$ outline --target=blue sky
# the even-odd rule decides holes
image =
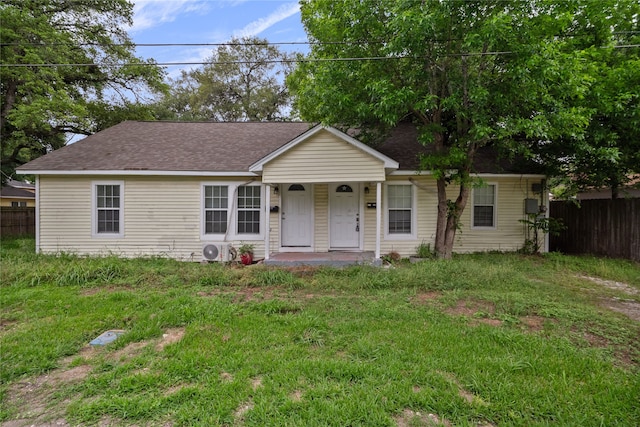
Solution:
[[[302,42],[307,40],[300,18],[298,1],[274,0],[131,0],[134,4],[134,24],[128,30],[133,41],[138,44],[147,43],[220,43],[228,41],[233,37],[256,36],[267,39],[271,42]],[[137,49],[138,55],[147,58],[153,58],[159,62],[197,62],[211,56],[214,46],[184,47],[141,47]],[[285,51],[308,51],[305,45],[289,46],[280,46]],[[177,77],[180,68],[193,68],[191,67],[168,67],[169,76]]]

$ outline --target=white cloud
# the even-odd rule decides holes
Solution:
[[[197,13],[203,13],[209,10],[209,6],[206,1],[200,0],[136,0],[133,9],[134,13],[133,24],[128,30],[131,32],[141,31],[168,22],[173,22],[180,14]]]
[[[234,32],[234,36],[239,38],[246,37],[251,37],[257,35],[281,21],[299,12],[300,10],[300,6],[298,2],[293,2],[291,3],[283,4],[268,16],[261,18],[248,24],[243,28]]]

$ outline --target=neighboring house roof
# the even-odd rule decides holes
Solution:
[[[6,185],[10,187],[23,189],[28,190],[35,191],[35,185],[28,182],[10,179],[6,182]]]
[[[372,149],[338,130],[303,122],[207,122],[125,121],[32,161],[18,168],[18,173],[87,173],[93,171],[100,173],[134,174],[158,172],[175,172],[199,174],[215,174],[246,175],[259,170],[264,163],[301,141],[318,129],[333,131],[348,142],[382,160],[387,168],[409,171],[419,170],[419,155],[432,152],[432,148],[418,143],[416,126],[410,123],[402,123],[391,132],[382,143]],[[530,164],[516,163],[505,159],[497,161],[496,151],[484,147],[477,154],[473,172],[480,173],[507,173],[530,174],[541,172]]]
[[[8,187],[3,187],[0,191],[0,197],[4,198],[25,199],[35,199],[34,193],[30,191],[18,188]]]

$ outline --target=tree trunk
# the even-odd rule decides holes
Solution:
[[[619,187],[617,182],[611,185],[611,198],[614,199],[614,200],[619,198]]]
[[[446,189],[447,184],[446,183],[445,177],[440,177],[437,181],[437,194],[438,198],[437,217],[435,245],[435,250],[439,258],[451,258],[446,256],[446,231],[447,225],[448,207]]]
[[[445,251],[442,257],[449,260],[452,256],[456,233],[459,227],[460,222],[460,218],[466,206],[470,190],[468,186],[464,183],[460,185],[459,194],[448,214],[445,233]]]

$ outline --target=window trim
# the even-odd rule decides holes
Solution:
[[[125,233],[124,227],[125,203],[125,190],[124,181],[120,180],[121,181],[91,181],[91,232],[92,238],[123,238]],[[97,229],[97,214],[98,210],[97,199],[97,187],[101,185],[109,185],[114,186],[116,185],[120,187],[119,201],[120,200],[118,209],[119,213],[119,232],[117,233],[105,232],[99,233]]]
[[[471,194],[471,206],[470,219],[471,229],[478,230],[496,230],[497,228],[498,214],[497,216],[498,208],[498,182],[485,182],[483,186],[478,188],[485,188],[489,186],[494,186],[493,220],[493,226],[476,226],[474,220],[475,214],[474,216],[476,206],[475,201],[475,194],[476,188],[473,188]],[[478,205],[481,206],[488,206],[486,205]]]
[[[264,190],[263,190],[262,186],[256,185],[241,185],[236,187],[235,196],[235,204],[236,202],[235,211],[235,230],[237,235],[244,236],[260,236],[263,228],[263,222],[262,220],[264,216],[263,210],[264,206],[263,195]],[[259,218],[258,225],[259,233],[252,233],[246,232],[238,233],[240,217],[240,212],[258,212]],[[240,188],[247,188],[250,187],[259,188],[259,205],[257,208],[253,206],[249,208],[248,207],[240,208],[239,200],[240,196],[239,192]],[[254,199],[254,195],[252,193],[249,199]],[[243,198],[247,199],[246,193]],[[249,223],[254,224],[253,220]]]
[[[417,240],[417,218],[418,214],[417,193],[412,183],[405,181],[391,181],[385,183],[383,187],[384,199],[383,221],[384,223],[384,240],[396,241],[409,240]],[[388,186],[409,186],[411,190],[411,233],[389,233],[389,193]]]
[[[266,196],[267,186],[259,182],[219,181],[202,181],[200,187],[201,187],[200,202],[200,237],[201,241],[224,241],[239,240],[256,241],[264,239],[267,215],[265,211]],[[255,234],[251,233],[237,233],[238,206],[238,188],[243,186],[255,186],[260,187],[260,206],[258,210],[260,213],[260,232]],[[228,224],[226,233],[206,233],[205,192],[205,186],[228,186],[227,220]]]
[[[231,188],[227,183],[203,183],[201,187],[201,215],[202,219],[201,224],[201,232],[202,236],[210,237],[213,236],[223,236],[229,233],[230,224],[229,220],[231,213],[231,208],[229,195]],[[218,209],[212,208],[210,209],[206,208],[206,187],[227,187],[227,205],[226,209],[227,217],[227,225],[225,233],[206,233],[206,214],[208,210],[213,211],[221,211],[224,209]]]

